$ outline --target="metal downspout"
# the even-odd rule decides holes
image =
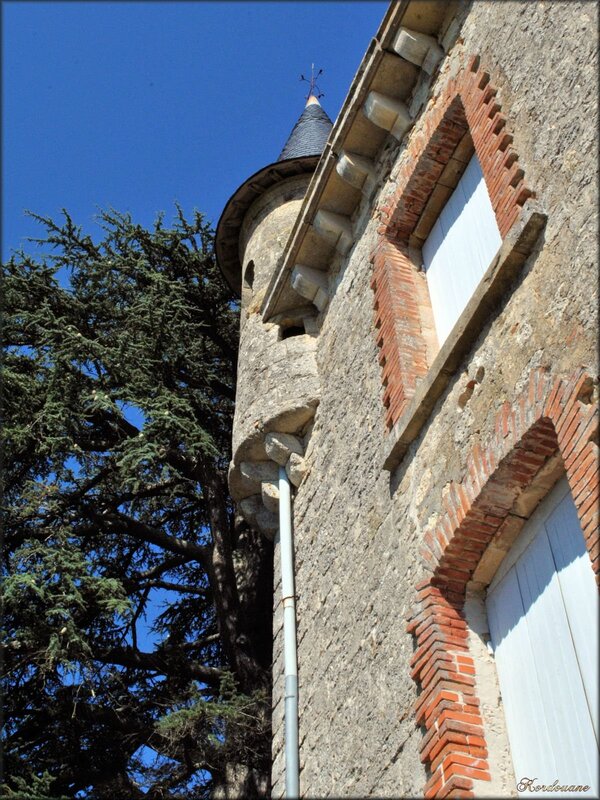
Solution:
[[[298,730],[298,683],[296,622],[293,549],[291,515],[291,492],[289,479],[284,468],[279,467],[279,532],[282,584],[285,692],[284,712],[285,716],[284,732],[285,744],[285,787],[287,800],[296,800],[299,796],[299,753]]]

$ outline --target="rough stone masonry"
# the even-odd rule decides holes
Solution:
[[[378,35],[382,41],[395,24],[433,38],[440,55],[434,68],[424,60],[403,101],[411,115],[411,127],[399,138],[387,132],[371,158],[372,177],[368,191],[336,196],[335,176],[327,182],[327,159],[336,159],[335,144],[352,137],[356,148],[375,135],[360,112],[353,120],[341,113],[310,184],[307,176],[285,181],[256,200],[248,213],[240,243],[242,269],[254,262],[254,285],[244,290],[231,490],[255,523],[260,513],[266,535],[275,534],[277,493],[271,473],[248,472],[242,463],[277,465],[295,458],[293,519],[298,610],[301,796],[306,797],[516,796],[516,783],[493,659],[485,646],[487,626],[482,598],[486,582],[465,578],[457,617],[465,628],[464,693],[447,687],[448,697],[438,697],[430,722],[414,713],[435,663],[415,675],[413,657],[419,643],[408,627],[420,584],[439,568],[422,554],[425,535],[445,524],[448,535],[434,548],[440,560],[462,520],[452,518],[455,487],[467,485],[472,453],[487,459],[486,480],[493,481],[495,464],[512,453],[503,442],[520,424],[526,442],[536,405],[560,401],[555,422],[537,437],[531,462],[522,454],[522,484],[510,483],[510,502],[521,497],[522,521],[566,469],[594,568],[598,572],[597,515],[597,381],[597,4],[590,2],[480,2],[468,3],[397,3],[387,15]],[[494,90],[485,112],[498,115],[517,162],[510,180],[527,182],[544,223],[527,252],[476,323],[470,323],[471,339],[448,345],[452,367],[439,367],[444,387],[412,411],[416,431],[392,469],[383,469],[393,433],[386,423],[385,393],[372,286],[373,262],[386,220],[401,201],[399,185],[414,152],[425,153],[433,115],[452,81],[459,83],[474,63]],[[348,253],[330,247],[325,270],[328,304],[320,309],[290,290],[278,314],[265,314],[265,298],[295,251],[321,258],[310,220],[318,206],[338,211],[348,211],[354,238]],[[283,797],[283,702],[281,620],[276,552],[274,599],[273,797]],[[385,59],[369,73],[370,51],[350,90],[349,102],[363,103],[367,77],[376,88],[385,85]],[[437,362],[430,352],[412,391],[427,383]],[[566,423],[578,443],[566,454],[561,425],[571,407],[576,408]],[[440,572],[446,599],[462,580]],[[456,722],[454,736],[438,734],[448,715]],[[475,722],[481,737],[460,726],[459,714]],[[479,501],[468,499],[461,514],[475,513]],[[289,326],[301,329],[286,337]]]

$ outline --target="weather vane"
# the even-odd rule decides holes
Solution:
[[[323,69],[319,69],[315,76],[314,68],[314,64],[311,64],[311,75],[310,80],[303,75],[300,76],[300,80],[309,83],[309,92],[305,99],[308,100],[311,96],[315,96],[318,99],[325,96],[318,86],[316,82],[320,75],[323,74]]]

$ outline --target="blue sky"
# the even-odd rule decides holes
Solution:
[[[23,215],[24,208],[56,218],[64,206],[78,223],[94,235],[94,216],[99,206],[131,212],[135,220],[149,226],[159,210],[170,216],[176,200],[188,214],[198,207],[215,224],[229,196],[252,173],[276,159],[303,107],[307,86],[299,81],[300,73],[309,74],[312,61],[325,71],[320,82],[323,108],[335,119],[358,65],[388,6],[385,2],[35,2],[3,0],[2,5],[3,259],[27,237],[42,234],[38,224]],[[142,649],[151,649],[153,638],[148,627],[170,594],[161,592],[151,601],[148,618],[140,627]]]
[[[19,245],[23,237],[40,233],[35,223],[22,215],[24,209],[56,217],[63,206],[91,233],[97,206],[130,211],[136,221],[150,225],[157,211],[166,211],[168,220],[176,199],[188,214],[197,206],[215,224],[228,198],[245,178],[276,158],[304,105],[306,85],[299,82],[300,73],[309,74],[311,62],[325,69],[320,84],[325,94],[322,107],[335,119],[357,67],[384,14],[386,2],[30,2],[2,2],[3,26],[2,63],[3,191],[3,256]]]

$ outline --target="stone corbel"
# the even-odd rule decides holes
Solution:
[[[277,480],[278,476],[277,466],[270,460],[269,461],[247,462],[240,463],[240,472],[243,477],[250,481],[260,483],[263,481]]]
[[[265,450],[270,459],[274,461],[281,466],[286,465],[292,453],[303,456],[304,452],[304,448],[302,442],[299,437],[290,434],[275,432],[266,433],[265,440]]]
[[[267,432],[264,438],[264,448],[270,460],[250,461],[242,461],[236,468],[231,464],[229,482],[239,510],[249,525],[271,540],[277,532],[279,523],[279,502],[280,470],[284,469],[292,485],[298,489],[309,471],[309,465],[305,458],[305,446],[301,435],[276,431]]]
[[[319,209],[316,213],[312,223],[314,230],[324,239],[338,250],[341,254],[346,254],[352,245],[354,239],[351,221],[349,217],[327,210]]]
[[[297,453],[292,453],[289,458],[285,467],[287,476],[291,482],[296,488],[299,487],[308,471],[308,465],[305,459]]]
[[[439,45],[436,39],[432,36],[408,29],[401,26],[392,45],[392,47],[399,56],[412,63],[420,67],[429,74],[432,74],[444,54],[443,50]]]
[[[262,495],[254,495],[240,501],[239,506],[241,512],[249,524],[254,528],[260,531],[268,538],[272,539],[278,530],[278,515],[269,510],[264,506]]]
[[[401,140],[412,123],[411,117],[405,104],[398,100],[390,97],[379,92],[373,91],[368,95],[363,108],[365,116],[375,125],[391,133],[396,139]]]
[[[361,155],[351,152],[342,151],[336,165],[336,170],[339,176],[350,185],[368,194],[373,187],[376,177],[373,162]]]
[[[266,481],[261,484],[261,493],[262,501],[267,510],[272,513],[278,514],[279,510],[279,487],[277,481]]]
[[[312,301],[315,306],[321,311],[324,309],[328,301],[328,278],[327,273],[301,264],[296,264],[292,272],[291,279],[292,288],[303,297]]]
[[[301,440],[295,435],[278,433],[269,433],[265,438],[265,449],[270,458],[281,466],[285,467],[288,477],[294,486],[298,487],[304,478],[308,470],[308,466],[304,458],[304,448]],[[263,501],[265,490],[263,485]]]

